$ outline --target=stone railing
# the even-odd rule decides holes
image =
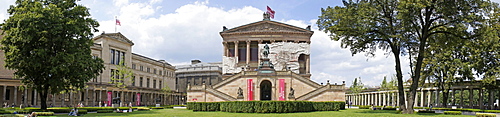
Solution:
[[[213,86],[214,89],[217,89],[227,84],[228,83],[233,81],[237,79],[242,76],[242,73],[241,72],[237,74],[232,76],[229,78],[225,79],[221,82],[218,83],[214,85]]]
[[[236,98],[234,98],[231,96],[225,93],[223,93],[219,91],[215,90],[211,88],[207,88],[206,91],[209,93],[211,93],[215,96],[225,100],[226,101],[236,101]]]
[[[316,96],[319,94],[320,94],[330,89],[330,86],[328,85],[324,85],[326,86],[323,86],[320,88],[307,93],[303,95],[298,97],[298,98],[295,99],[297,100],[306,100]]]
[[[319,84],[315,82],[310,80],[311,79],[305,79],[301,76],[297,74],[293,73],[290,74],[292,75],[295,81],[295,79],[298,80],[302,81],[302,82],[307,84],[312,87],[317,88],[318,88],[322,86],[320,85]]]

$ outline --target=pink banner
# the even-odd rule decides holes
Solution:
[[[140,104],[140,100],[141,96],[140,93],[137,93],[136,96],[136,106],[139,106]]]
[[[285,79],[279,79],[279,101],[284,101],[285,99]]]
[[[252,80],[254,79],[247,79],[247,91],[248,95],[247,93],[248,99],[248,101],[252,101],[253,99],[253,85]]]
[[[111,106],[112,96],[112,92],[107,92],[107,105],[110,106]]]

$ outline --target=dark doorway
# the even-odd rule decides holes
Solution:
[[[272,85],[270,81],[266,80],[265,80],[261,82],[260,87],[260,100],[271,100],[272,93],[271,90]]]

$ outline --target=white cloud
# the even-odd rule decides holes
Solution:
[[[178,7],[174,12],[166,13],[160,11],[165,3],[161,0],[141,1],[116,0],[112,3],[107,4],[102,1],[81,1],[85,6],[89,7],[94,18],[98,20],[101,26],[99,28],[100,32],[95,34],[97,35],[103,32],[114,32],[115,28],[114,16],[116,15],[120,20],[122,26],[117,27],[118,31],[123,34],[134,42],[133,52],[156,59],[163,59],[174,65],[190,64],[190,60],[195,59],[199,59],[205,62],[216,62],[221,61],[222,51],[222,39],[219,34],[223,26],[231,28],[263,20],[262,19],[262,10],[252,6],[235,7],[230,9],[226,9],[222,7],[211,7],[209,1],[199,2],[195,2]],[[365,57],[363,53],[352,56],[349,49],[340,48],[340,42],[331,40],[326,33],[319,31],[316,25],[316,19],[302,20],[291,19],[278,21],[299,27],[304,28],[311,24],[314,34],[311,38],[311,69],[312,75],[311,79],[319,83],[326,83],[326,79],[332,83],[346,81],[346,85],[351,85],[354,78],[359,77],[363,78],[363,83],[372,86],[379,85],[384,76],[392,76],[394,73],[394,57],[391,55],[385,55],[383,51],[377,51],[376,56],[371,58]],[[6,13],[7,5],[0,5],[0,19],[7,19]],[[406,58],[402,58],[403,73],[407,73],[408,61]],[[7,3],[15,3],[11,0]],[[404,74],[406,79],[408,74]]]

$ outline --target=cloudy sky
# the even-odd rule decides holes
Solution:
[[[363,54],[359,54],[352,56],[348,49],[340,48],[340,43],[335,41],[331,41],[326,33],[319,31],[316,22],[322,8],[333,6],[342,5],[341,0],[246,0],[239,1],[235,0],[217,0],[207,1],[185,0],[137,0],[133,1],[123,0],[81,0],[79,3],[89,8],[93,18],[100,22],[99,31],[95,36],[103,32],[115,32],[115,16],[120,20],[122,26],[117,26],[117,31],[123,34],[134,42],[133,52],[156,59],[162,59],[174,65],[190,64],[190,60],[198,59],[204,62],[218,62],[222,61],[222,39],[219,34],[223,26],[231,28],[263,20],[261,15],[266,11],[266,6],[270,6],[276,12],[274,21],[285,23],[304,28],[311,24],[314,34],[311,39],[311,69],[312,75],[311,79],[319,83],[325,83],[329,79],[331,83],[346,81],[346,85],[351,85],[354,78],[361,77],[364,84],[371,86],[378,86],[381,82],[384,76],[392,77],[394,73],[394,61],[393,56],[383,51],[378,51],[375,57],[367,57]],[[6,11],[9,7],[9,5],[13,5],[15,0],[0,0],[0,23],[3,23],[9,16]],[[403,60],[404,74],[406,80],[408,77],[408,60]]]

